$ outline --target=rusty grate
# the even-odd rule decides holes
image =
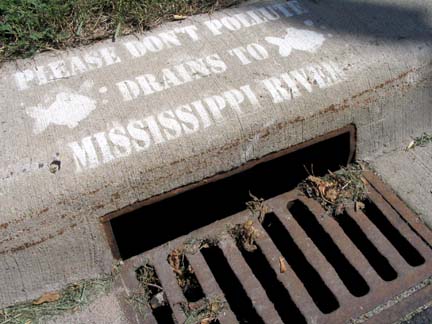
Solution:
[[[136,270],[145,265],[151,267],[158,281],[151,283],[153,294],[163,298],[156,307],[146,298],[140,299],[138,309],[133,302],[124,304],[129,309],[130,320],[137,323],[297,323],[340,323],[349,321],[358,323],[370,320],[375,323],[387,323],[398,319],[410,311],[429,302],[431,291],[430,278],[432,274],[432,250],[428,242],[432,242],[432,234],[393,192],[389,189],[371,171],[365,171],[364,175],[367,180],[369,202],[364,210],[347,209],[343,217],[323,217],[324,211],[319,203],[296,190],[279,195],[263,202],[269,212],[260,223],[248,209],[127,260],[120,275],[122,287],[126,287],[128,298],[143,294],[143,285],[138,281]],[[187,252],[180,257],[193,277],[196,293],[186,292],[169,260],[169,256],[180,247]],[[256,249],[249,251],[236,241],[229,229],[235,224],[247,224],[258,234],[255,238]],[[199,309],[200,301],[218,301],[215,319],[206,314],[199,317],[194,310]]]

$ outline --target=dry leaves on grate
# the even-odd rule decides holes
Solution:
[[[256,240],[260,235],[259,231],[255,228],[253,224],[253,220],[248,220],[241,224],[236,225],[229,231],[234,237],[239,245],[247,251],[250,252],[256,251],[257,247],[255,243]]]
[[[184,259],[185,257],[183,251],[180,249],[174,249],[168,256],[168,261],[176,275],[177,280],[180,287],[184,288],[184,287],[188,286],[188,275],[192,270],[189,265],[187,267]]]
[[[265,216],[269,211],[268,207],[265,205],[264,200],[263,198],[259,198],[255,196],[251,193],[249,191],[249,196],[253,199],[250,201],[246,202],[246,204],[247,208],[251,211],[252,215],[256,218],[261,222],[263,221]]]
[[[183,309],[187,317],[187,318],[184,324],[209,324],[216,319],[225,306],[223,299],[219,297],[214,298],[205,298],[198,301],[194,303],[188,303],[187,305],[183,305]]]
[[[286,261],[284,257],[282,256],[280,256],[279,259],[280,269],[280,273],[285,273],[287,270]]]
[[[41,297],[40,296],[37,300],[33,301],[33,305],[40,305],[46,303],[53,302],[58,300],[62,297],[61,296],[58,292],[51,292],[43,294]]]
[[[194,271],[192,267],[189,263],[185,255],[183,250],[178,248],[173,250],[168,256],[168,263],[171,265],[172,269],[176,275],[177,282],[182,289],[185,294],[190,290],[192,290],[200,286],[194,274]]]
[[[156,274],[154,267],[148,264],[144,264],[144,265],[139,267],[136,271],[136,276],[138,280],[143,288],[145,293],[145,300],[150,301],[154,296],[163,291],[161,284]]]
[[[336,215],[336,216],[342,214],[347,207],[354,207],[356,210],[364,208],[363,201],[367,199],[366,181],[362,175],[362,167],[358,164],[351,164],[346,167],[342,167],[339,171],[333,172],[329,171],[329,173],[322,177],[318,177],[311,175],[298,186],[308,197],[313,198],[320,202],[329,214]]]

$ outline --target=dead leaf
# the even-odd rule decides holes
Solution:
[[[287,269],[284,257],[280,256],[279,258],[280,268],[280,273],[285,273]]]
[[[323,180],[318,177],[310,175],[307,179],[312,182],[319,186],[322,182],[324,182]]]
[[[337,216],[342,214],[343,213],[345,209],[345,205],[342,203],[340,204],[338,204],[335,209],[335,215],[337,215]]]
[[[210,318],[205,318],[201,320],[200,323],[201,324],[210,324],[210,323],[212,319]]]
[[[60,299],[61,295],[59,293],[55,292],[49,292],[51,293],[46,293],[44,294],[39,298],[33,302],[33,305],[38,305],[50,302],[54,302]]]
[[[332,188],[328,190],[327,190],[325,194],[326,199],[330,201],[330,202],[334,202],[336,201],[338,197],[338,191]]]
[[[413,141],[410,142],[407,147],[406,150],[408,150],[414,147],[415,143],[414,139]]]
[[[258,230],[254,227],[254,224],[252,220],[248,220],[242,225],[243,227],[241,231],[241,239],[244,247],[246,251],[251,252],[255,251],[257,248],[255,242],[257,238],[259,238],[260,234]]]
[[[355,203],[355,211],[357,211],[361,210],[365,208],[365,204],[363,202],[357,201]]]
[[[168,261],[169,263],[172,267],[174,272],[175,272],[180,275],[182,275],[183,271],[182,270],[182,251],[179,249],[174,249],[170,254],[168,257]]]
[[[149,303],[151,308],[154,309],[155,309],[166,304],[167,301],[163,290],[152,297]]]
[[[31,324],[32,322],[32,320],[28,320],[23,324]]]
[[[174,14],[173,17],[174,20],[183,20],[187,18],[188,17],[184,15],[180,15]]]

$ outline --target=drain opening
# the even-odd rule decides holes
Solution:
[[[172,315],[172,311],[169,305],[161,283],[157,275],[154,267],[149,264],[145,264],[137,268],[135,272],[138,280],[140,284],[144,291],[144,297],[146,301],[149,305],[155,318],[158,323],[174,324]]]
[[[113,232],[111,237],[113,252],[124,260],[148,250],[209,224],[217,220],[225,218],[244,209],[245,203],[251,199],[249,192],[260,198],[267,199],[295,188],[299,182],[308,176],[308,172],[313,171],[316,176],[325,174],[328,170],[335,171],[342,165],[346,165],[352,156],[354,127],[350,126],[321,138],[300,145],[297,151],[293,148],[267,156],[257,161],[253,161],[234,171],[218,177],[216,181],[211,179],[207,180],[208,184],[177,194],[179,190],[166,194],[167,198],[144,206],[134,211],[109,220],[110,228],[107,233]],[[107,215],[107,219],[112,216]]]
[[[257,313],[250,299],[247,295],[246,292],[229,265],[222,251],[215,246],[214,246],[200,250],[203,256],[225,296],[227,302],[240,323],[252,323],[257,324],[264,323],[260,316]]]
[[[409,242],[391,223],[383,214],[379,208],[376,205],[369,201],[365,201],[365,205],[364,212],[371,221],[396,249],[409,265],[414,266],[418,266],[424,264],[425,260],[423,257]]]
[[[261,284],[270,300],[273,302],[276,310],[284,323],[306,323],[306,320],[303,315],[293,301],[289,293],[278,279],[276,274],[269,264],[267,259],[258,246],[253,250],[246,250],[243,242],[239,241],[239,237],[235,237],[238,247],[241,252],[243,257],[246,261],[256,277]]]
[[[323,228],[311,211],[299,200],[296,200],[289,203],[288,208],[293,217],[311,239],[324,256],[333,267],[352,295],[359,297],[366,295],[369,291],[369,287],[363,278],[346,258],[331,238],[330,236]]]
[[[334,295],[326,285],[319,274],[311,264],[307,260],[302,252],[286,230],[278,218],[272,213],[266,215],[263,222],[263,226],[266,231],[293,270],[302,282],[318,308],[325,314],[331,313],[332,312],[339,308],[339,303]]]
[[[343,213],[343,214],[336,218],[336,220],[348,237],[360,251],[365,257],[369,263],[383,280],[387,281],[391,281],[397,278],[397,273],[390,264],[386,257],[381,254],[378,250],[372,243],[357,223],[347,213]]]

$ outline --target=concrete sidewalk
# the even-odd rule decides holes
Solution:
[[[417,147],[408,150],[404,149],[400,149],[380,157],[371,161],[371,165],[378,173],[395,191],[424,222],[432,229],[432,143],[421,147]]]

